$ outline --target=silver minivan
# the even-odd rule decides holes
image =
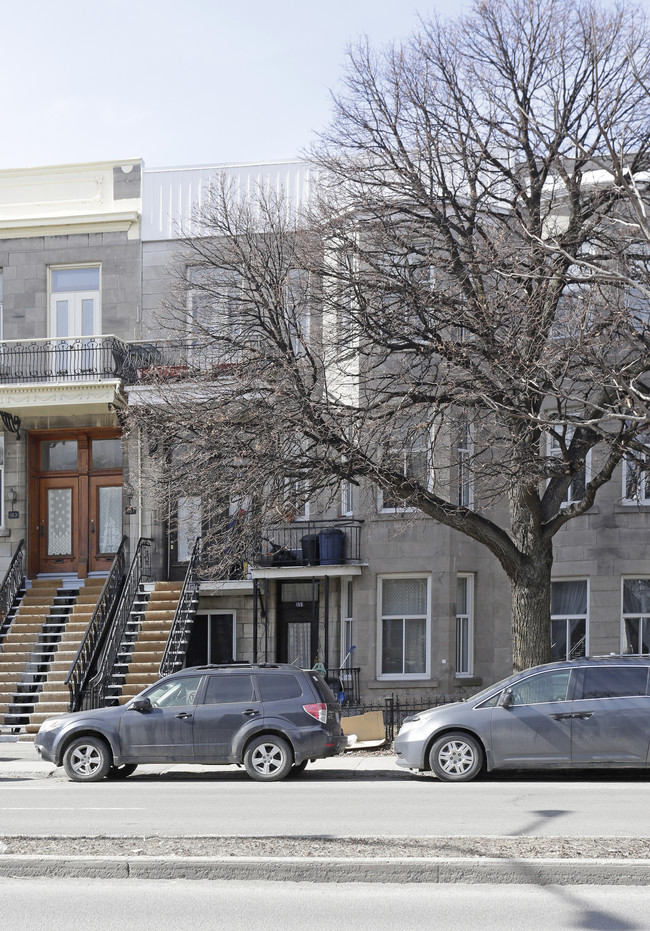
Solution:
[[[650,767],[650,699],[649,688],[650,656],[588,657],[531,668],[508,678],[474,695],[465,701],[432,708],[406,718],[394,743],[398,765],[417,771],[431,770],[438,778],[448,781],[469,781],[485,769],[546,769],[555,768]]]

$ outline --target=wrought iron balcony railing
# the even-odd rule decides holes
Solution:
[[[333,520],[298,520],[286,525],[269,526],[262,539],[259,551],[252,556],[251,562],[254,566],[265,567],[315,566],[332,565],[353,565],[361,563],[361,529],[362,521],[351,519],[340,518]]]
[[[201,345],[193,341],[180,339],[143,342],[126,342],[110,335],[64,339],[60,338],[0,341],[0,384],[100,381],[104,379],[119,379],[128,384],[185,378],[200,374],[222,375],[243,361],[243,353],[215,345]]]
[[[61,339],[57,338],[9,341],[0,342],[0,384],[40,383],[49,382],[80,382],[121,378],[129,352],[127,344],[113,336],[96,336],[72,339]]]

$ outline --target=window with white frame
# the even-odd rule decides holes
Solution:
[[[310,508],[309,505],[309,483],[306,476],[299,474],[285,476],[284,483],[284,499],[285,515],[287,519],[294,520],[308,520]]]
[[[634,458],[628,457],[624,458],[622,468],[623,487],[622,494],[623,502],[627,504],[650,504],[650,454],[639,454]]]
[[[379,608],[380,616],[379,641],[379,677],[420,678],[429,674],[430,608],[430,586],[428,577],[389,577],[379,578]]]
[[[551,657],[553,661],[572,659],[586,654],[588,627],[588,580],[565,580],[552,582],[550,635],[551,639]]]
[[[458,425],[456,447],[457,483],[457,502],[459,506],[469,508],[473,507],[473,496],[474,492],[471,462],[473,454],[473,441],[471,425],[463,418]]]
[[[354,484],[344,479],[341,488],[341,514],[344,516],[352,516],[354,512]]]
[[[622,586],[622,623],[621,652],[627,654],[646,655],[650,654],[650,578],[640,579],[623,579]]]
[[[354,584],[352,579],[342,579],[342,585],[341,594],[342,598],[341,613],[341,666],[347,668],[353,666],[353,651],[355,647],[353,636],[354,606]]]
[[[187,275],[190,286],[188,293],[188,321],[190,344],[190,352],[193,364],[203,368],[230,361],[239,357],[243,327],[242,316],[239,311],[240,281],[235,274],[217,269],[205,269],[193,266],[188,268]]]
[[[99,265],[50,267],[50,336],[61,339],[93,336],[101,334],[101,269]]]
[[[474,647],[474,575],[465,573],[457,575],[456,616],[456,677],[465,677],[473,675]]]
[[[311,332],[311,320],[308,297],[309,291],[309,276],[307,271],[303,269],[290,269],[285,280],[283,297],[284,301],[287,324],[294,354],[299,357],[305,355],[309,347]]]
[[[431,481],[431,471],[428,450],[423,446],[393,451],[388,457],[387,463],[393,470],[401,473],[405,478],[412,479],[429,488]],[[406,500],[399,497],[397,493],[380,489],[378,496],[378,508],[381,513],[396,513],[412,511],[414,509]]]
[[[563,507],[582,500],[584,496],[586,485],[589,479],[591,456],[591,450],[586,455],[585,463],[575,475],[565,493],[562,503]],[[554,435],[548,435],[548,448],[549,456],[555,458],[562,458],[563,452],[559,437]],[[567,428],[564,442],[568,449],[574,432],[571,428]]]

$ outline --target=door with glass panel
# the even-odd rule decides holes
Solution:
[[[44,573],[73,572],[77,571],[78,555],[78,482],[76,478],[63,477],[41,478],[40,487],[40,520],[39,525],[40,571]]]
[[[50,334],[54,341],[52,354],[55,375],[81,379],[85,376],[91,376],[100,371],[100,341],[92,339],[101,333],[100,298],[100,266],[83,266],[71,268],[51,268]]]
[[[89,571],[108,570],[119,547],[122,536],[122,487],[121,480],[110,477],[90,477],[89,536]]]

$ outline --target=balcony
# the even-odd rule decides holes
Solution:
[[[335,520],[297,520],[289,524],[268,526],[262,539],[260,549],[250,560],[254,576],[259,577],[272,574],[261,570],[302,569],[301,575],[307,569],[321,575],[331,571],[328,567],[361,566],[361,533],[362,521],[351,519],[340,518]]]
[[[70,339],[55,338],[28,340],[6,341],[0,342],[0,385],[10,385],[37,383],[78,383],[91,381],[120,379],[128,354],[128,345],[113,336],[98,336]]]

